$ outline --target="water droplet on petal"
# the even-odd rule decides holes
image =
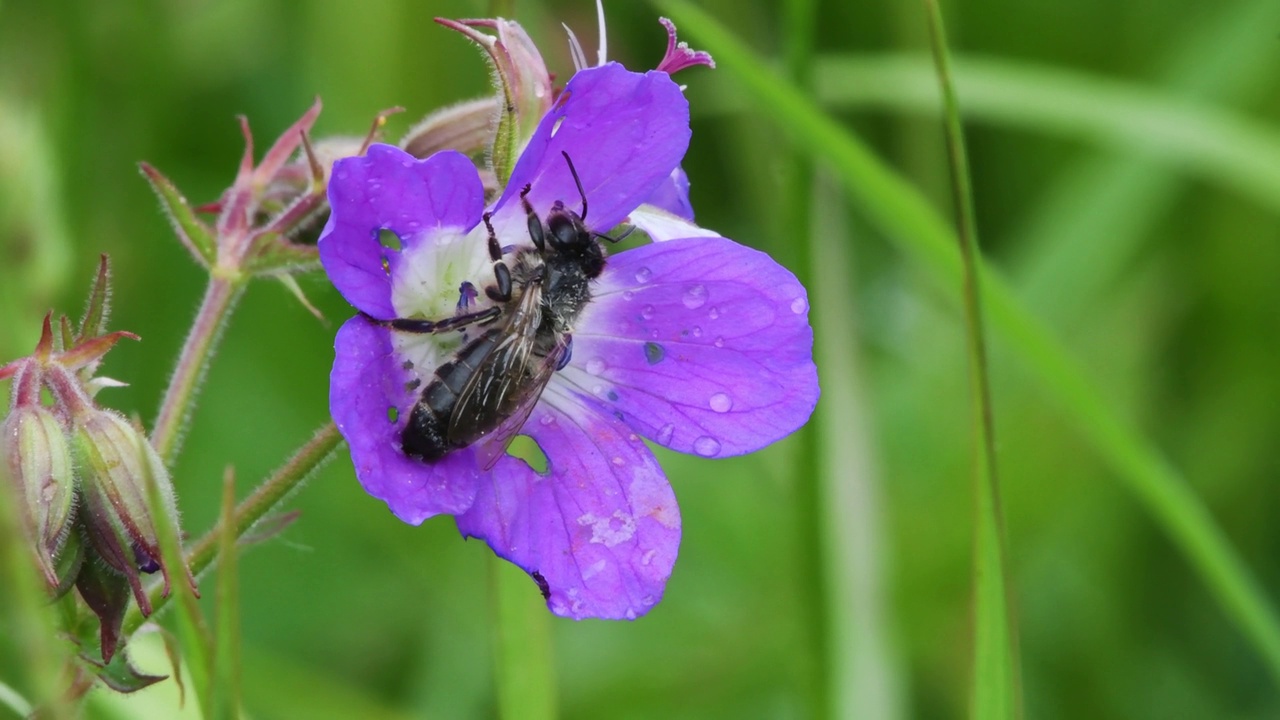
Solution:
[[[715,320],[719,318],[720,313],[717,307],[712,307],[709,312],[708,315],[711,320]]]
[[[667,424],[660,429],[656,437],[657,442],[663,445],[668,445],[670,442],[673,436],[675,428],[673,424]]]
[[[586,363],[586,371],[592,375],[598,376],[602,374],[606,368],[606,364],[601,358],[593,358]]]
[[[655,309],[652,305],[645,305],[641,312],[641,317],[646,320],[650,319],[653,317]]]
[[[790,306],[793,313],[798,314],[802,314],[807,310],[808,306],[806,299],[803,297],[799,297],[792,301]]]
[[[634,292],[627,290],[629,291],[624,291],[622,295],[624,300],[629,301],[634,298]]]
[[[595,385],[592,389],[592,393],[600,397],[604,397],[605,391],[603,385]]]
[[[718,348],[724,348],[725,342],[723,337],[717,337],[714,342],[714,346]]]
[[[646,267],[641,267],[635,271],[635,279],[637,282],[644,283],[648,281],[652,276],[652,271]]]
[[[712,410],[719,413],[723,413],[727,412],[732,408],[733,402],[729,395],[722,393],[716,393],[709,398],[709,404]]]
[[[624,466],[625,462],[623,458],[619,456],[616,456],[612,458],[613,465],[619,467]]]
[[[704,285],[695,285],[686,289],[682,299],[686,308],[691,309],[695,309],[700,307],[706,303],[707,299],[707,291]]]
[[[692,330],[693,337],[701,337],[703,332],[701,326],[695,326]]]
[[[663,360],[665,356],[665,349],[659,344],[651,342],[646,342],[644,346],[644,351],[647,362],[651,365],[657,364]]]
[[[657,552],[656,549],[649,549],[642,555],[641,560],[642,565],[647,566],[651,564]]]
[[[703,457],[715,457],[720,451],[721,445],[719,441],[709,436],[703,436],[694,441],[693,447],[696,454]]]
[[[653,329],[651,330],[650,331],[650,337],[656,339],[659,337],[659,332],[657,329]]]
[[[554,418],[550,415],[543,415],[541,419],[540,418],[540,423],[545,426],[548,426],[554,423]]]

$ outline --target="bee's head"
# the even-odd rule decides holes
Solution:
[[[548,236],[547,241],[552,251],[577,263],[586,277],[595,278],[602,272],[605,262],[605,255],[593,232],[587,229],[581,218],[572,211],[566,208],[562,202],[557,201],[552,208],[547,219]]]

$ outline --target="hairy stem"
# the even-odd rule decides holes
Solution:
[[[296,490],[330,458],[343,441],[334,423],[330,422],[322,426],[308,442],[298,449],[290,459],[236,506],[232,519],[235,537],[241,538]],[[224,526],[221,521],[191,546],[186,556],[187,563],[193,575],[198,576],[213,565],[217,559],[219,540]],[[151,592],[151,602],[154,612],[160,612],[168,603],[168,596],[163,595],[163,587],[154,587]],[[145,621],[135,608],[125,622],[125,635],[131,634]]]
[[[182,437],[201,381],[227,318],[246,285],[245,279],[221,277],[215,274],[211,278],[194,323],[186,340],[160,407],[151,438],[152,443],[166,465],[172,465],[180,447]]]

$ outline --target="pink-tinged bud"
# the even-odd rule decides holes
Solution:
[[[28,534],[33,545],[38,564],[52,592],[64,584],[60,581],[56,559],[70,531],[74,511],[75,481],[69,444],[63,426],[50,410],[39,405],[18,405],[0,425],[0,457],[4,458],[7,473],[16,485]]]
[[[178,516],[169,475],[157,453],[143,435],[123,417],[110,411],[90,410],[77,415],[73,442],[76,463],[81,475],[81,490],[84,501],[82,519],[90,544],[109,566],[126,577],[143,616],[151,613],[150,602],[142,586],[139,573],[163,572],[166,594],[170,585],[170,569],[164,566],[160,548],[158,530],[149,500],[148,483],[154,483],[161,501],[155,512],[164,512],[173,527],[177,528]],[[185,567],[181,570],[192,583],[189,571]]]

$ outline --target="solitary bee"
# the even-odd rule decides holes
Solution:
[[[477,326],[486,328],[437,369],[415,403],[401,437],[402,450],[409,456],[431,463],[451,452],[478,442],[481,463],[486,469],[494,465],[523,425],[553,374],[567,364],[572,350],[572,326],[592,297],[589,283],[600,275],[605,265],[605,251],[596,238],[615,239],[586,229],[587,197],[569,155],[563,153],[581,197],[581,213],[575,213],[557,200],[543,223],[526,198],[531,186],[526,185],[520,194],[533,246],[517,249],[508,267],[487,212],[484,216],[495,283],[485,288],[486,296],[495,303],[492,307],[439,321],[400,319],[380,322],[393,329],[412,333],[440,333]]]

